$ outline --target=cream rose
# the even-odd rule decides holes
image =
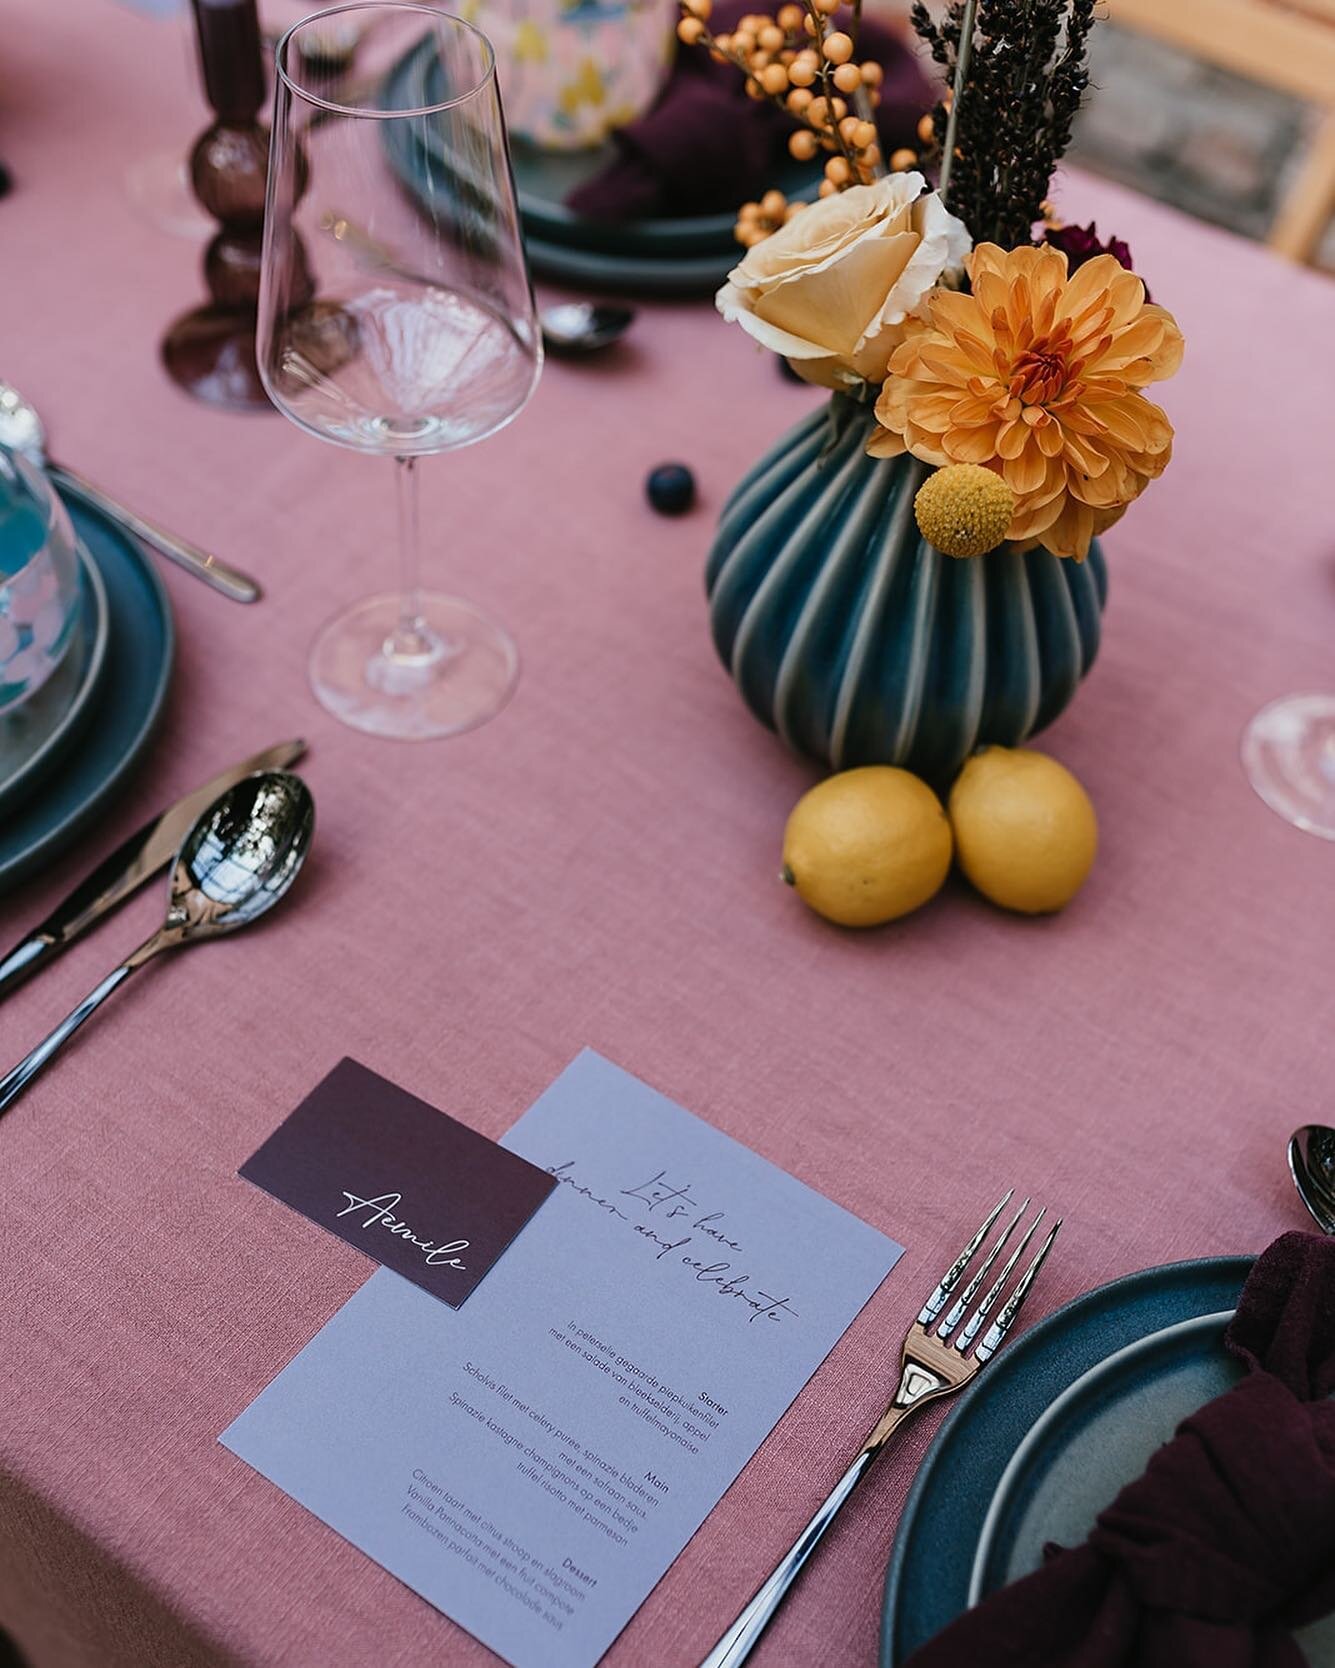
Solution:
[[[834,194],[807,207],[749,251],[715,298],[723,318],[737,322],[761,344],[788,358],[807,381],[833,388],[884,380],[890,355],[903,338],[905,319],[921,310],[926,296],[948,268],[960,265],[972,245],[965,225],[947,211],[937,193],[924,194],[924,176],[909,171]]]

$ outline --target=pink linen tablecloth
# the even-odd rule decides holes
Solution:
[[[1068,212],[1128,238],[1157,298],[1176,311],[1190,344],[1185,369],[1162,395],[1180,434],[1173,468],[1112,534],[1106,643],[1089,683],[1042,744],[1080,773],[1100,810],[1104,848],[1088,888],[1065,916],[1032,922],[995,912],[960,886],[896,929],[859,937],[824,927],[776,879],[782,821],[812,776],[748,716],[710,648],[700,574],[714,516],[739,473],[813,401],[705,305],[646,309],[624,354],[593,366],[550,365],[528,414],[496,441],[423,468],[424,509],[433,573],[504,617],[523,646],[523,686],[500,721],[460,741],[418,748],[379,743],[339,728],[308,695],[303,667],[313,631],[335,607],[391,581],[390,469],[316,443],[277,417],[218,416],[173,390],[155,358],[163,325],[199,295],[198,250],[137,223],[121,191],[126,164],[201,124],[179,30],[97,0],[0,1],[0,148],[18,183],[0,207],[0,368],[43,405],[61,456],[263,577],[266,602],[245,611],[168,571],[181,645],[168,721],[142,768],[95,837],[0,909],[4,946],[50,907],[89,860],[161,804],[270,740],[305,733],[320,830],[308,876],[271,924],[141,975],[0,1125],[4,1210],[0,1284],[0,1618],[39,1668],[359,1668],[372,1661],[484,1665],[490,1653],[220,1447],[216,1435],[368,1275],[363,1258],[260,1199],[234,1172],[293,1104],[346,1052],[497,1137],[586,1042],[907,1245],[906,1257],[611,1650],[612,1668],[677,1668],[698,1660],[823,1494],[883,1404],[900,1334],[947,1250],[1005,1183],[1036,1193],[1068,1219],[1030,1318],[1103,1280],[1163,1260],[1251,1249],[1304,1220],[1285,1173],[1283,1142],[1295,1124],[1335,1111],[1335,849],[1283,825],[1253,797],[1236,762],[1239,730],[1258,704],[1286,690],[1335,686],[1335,496],[1331,495],[1335,286],[1103,184],[1066,182]],[[935,1421],[925,1418],[858,1493],[757,1656],[762,1665],[874,1661],[881,1580],[901,1504]],[[15,1058],[151,928],[161,903],[157,886],[0,1009],[0,1057]],[[685,520],[658,520],[641,500],[646,469],[676,456],[696,466],[703,505]]]

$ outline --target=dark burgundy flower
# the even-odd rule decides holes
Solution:
[[[1046,229],[1044,240],[1067,255],[1069,269],[1072,273],[1088,261],[1102,254],[1110,254],[1128,271],[1134,270],[1130,249],[1124,241],[1114,237],[1104,242],[1099,239],[1095,223],[1091,222],[1087,227],[1070,226]],[[1147,287],[1146,300],[1150,299]]]

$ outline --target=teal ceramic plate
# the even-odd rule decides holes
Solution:
[[[609,142],[594,150],[568,153],[545,151],[515,143],[512,158],[521,216],[526,233],[542,241],[611,254],[667,257],[675,261],[694,255],[726,254],[730,269],[744,253],[734,238],[735,211],[686,217],[664,217],[614,222],[594,220],[576,213],[565,204],[568,194],[607,167],[616,157],[616,148]],[[808,200],[816,196],[821,174],[796,163],[775,169],[775,176],[769,183],[793,200]]]
[[[735,252],[672,258],[661,256],[619,255],[564,246],[526,235],[525,244],[530,269],[535,276],[559,284],[622,295],[697,297],[715,294],[741,256],[740,247],[734,246]]]
[[[0,718],[0,818],[8,817],[22,801],[31,796],[76,740],[91,713],[93,700],[106,665],[109,636],[108,598],[99,568],[81,545],[79,619],[75,636],[60,665],[38,692],[15,711]]]
[[[532,269],[539,276],[607,289],[642,290],[663,294],[702,294],[717,288],[742,253],[733,236],[734,212],[613,222],[591,220],[566,207],[567,194],[602,170],[616,155],[610,142],[596,149],[573,152],[548,151],[516,141],[511,149],[520,216]],[[458,159],[443,152],[428,121],[421,121],[410,130],[407,124],[387,124],[386,138],[394,168],[412,196],[437,198],[448,180],[466,190]],[[403,59],[391,73],[383,103],[413,107],[434,102],[440,67],[428,43]],[[809,167],[793,163],[782,169],[772,183],[792,198],[814,198],[821,175]]]
[[[0,821],[0,892],[9,890],[55,856],[104,808],[149,741],[168,692],[175,634],[167,596],[157,573],[139,547],[115,525],[71,492],[63,495],[82,547],[97,568],[106,590],[109,622],[105,672],[83,734],[37,793]]]
[[[1076,1381],[1121,1350],[1178,1323],[1234,1308],[1252,1259],[1223,1257],[1170,1265],[1128,1276],[1085,1295],[1013,1338],[962,1396],[943,1424],[920,1467],[903,1514],[885,1584],[881,1650],[881,1668],[894,1668],[968,1607],[973,1563],[991,1503],[1011,1460],[1033,1427]],[[1106,1483],[1101,1507],[1128,1476]]]
[[[991,1501],[975,1555],[968,1599],[974,1605],[998,1588],[1040,1568],[1045,1544],[1076,1545],[1089,1536],[1098,1515],[1125,1485],[1143,1472],[1155,1450],[1172,1437],[1180,1422],[1240,1380],[1243,1369],[1222,1347],[1232,1310],[1173,1324],[1121,1349],[1076,1380],[1047,1410],[1015,1451]],[[1295,1634],[1312,1668],[1335,1668],[1335,1619],[1333,1615]]]

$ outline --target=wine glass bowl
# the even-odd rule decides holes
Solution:
[[[373,598],[325,628],[311,657],[311,683],[321,703],[353,726],[379,734],[419,740],[472,728],[498,712],[515,685],[518,655],[506,634],[470,604],[422,593],[418,586],[416,461],[469,445],[496,433],[518,415],[534,392],[542,361],[541,337],[525,262],[492,49],[478,30],[433,6],[369,0],[320,12],[289,29],[276,48],[275,110],[269,169],[258,340],[260,372],[271,401],[297,426],[334,445],[397,460],[401,595]],[[336,26],[358,33],[357,83],[336,59],[304,48],[305,37],[324,38]],[[407,150],[431,159],[420,203],[409,203],[397,183],[392,161]]]
[[[275,347],[278,358],[263,378],[271,397],[297,425],[321,438],[355,449],[402,457],[423,455],[467,445],[499,431],[524,407],[533,385],[533,360],[506,322],[470,296],[435,288],[421,290],[390,275],[371,285],[363,279],[339,292],[322,285],[318,297],[286,321]]]

